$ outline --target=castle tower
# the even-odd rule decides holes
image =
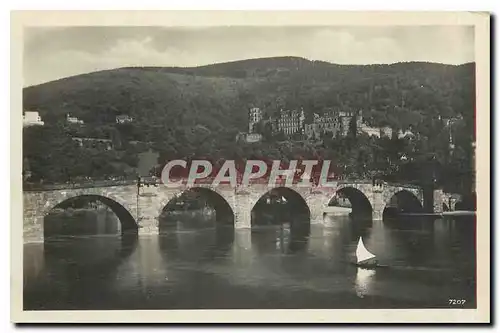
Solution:
[[[346,114],[340,118],[341,135],[345,137],[349,132],[349,127],[352,117],[353,116],[349,113],[350,114]]]
[[[249,111],[249,133],[253,133],[255,124],[262,120],[262,110],[259,109],[261,108],[251,108]]]
[[[302,108],[301,111],[299,119],[299,130],[303,132],[304,124],[305,120],[305,116],[304,111]]]

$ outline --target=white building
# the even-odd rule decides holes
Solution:
[[[260,142],[262,139],[262,135],[258,133],[240,133],[236,135],[236,141],[242,141],[248,143],[253,143]]]
[[[262,135],[258,133],[250,133],[246,135],[246,139],[245,139],[247,143],[251,143],[260,142],[262,139]]]
[[[360,132],[368,134],[368,136],[375,136],[379,138],[383,136],[390,137],[388,138],[392,137],[392,129],[389,127],[371,127],[365,124],[364,124],[359,128]]]
[[[415,134],[409,130],[407,130],[404,132],[401,130],[399,130],[398,134],[398,138],[410,138],[410,139],[415,137]]]
[[[77,142],[80,147],[91,147],[95,148],[102,147],[107,150],[109,150],[113,149],[113,145],[112,140],[108,139],[95,138],[75,137],[71,139],[75,142]]]
[[[43,126],[44,124],[39,114],[39,112],[33,111],[25,111],[23,117],[23,127],[34,126],[34,125]]]
[[[132,120],[134,119],[127,115],[120,115],[116,116],[116,123],[122,124],[124,123],[128,123],[134,121]]]
[[[81,120],[76,117],[73,117],[69,115],[71,114],[67,114],[66,121],[67,119],[67,123],[72,124],[82,124],[84,123],[83,120]]]

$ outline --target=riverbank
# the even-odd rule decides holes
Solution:
[[[398,215],[403,216],[408,216],[437,217],[444,217],[465,216],[473,216],[477,215],[475,211],[447,211],[449,212],[435,213],[401,213]]]

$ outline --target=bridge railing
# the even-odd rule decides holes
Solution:
[[[421,186],[416,185],[412,184],[399,183],[387,182],[389,183],[385,183],[385,185],[396,187],[401,187],[417,189],[421,189]]]
[[[104,187],[121,186],[135,184],[138,182],[135,180],[113,180],[115,181],[108,180],[99,181],[84,182],[80,182],[76,183],[72,182],[55,184],[33,184],[27,183],[23,184],[23,191],[46,191],[55,190],[74,189],[85,188]]]
[[[132,180],[128,179],[129,180],[99,180],[79,182],[72,182],[56,184],[33,184],[27,183],[23,184],[23,191],[48,191],[53,190],[76,189],[83,188],[106,187],[130,185],[139,183],[136,179]],[[337,180],[338,185],[349,184],[373,184],[373,180]],[[411,184],[393,183],[383,182],[382,184],[378,183],[373,185],[379,185],[420,189],[421,187]],[[152,179],[141,179],[139,184],[147,186],[156,185],[161,185],[161,179],[150,180]],[[213,183],[214,178],[205,178],[203,179],[197,179],[193,185],[208,185]],[[264,184],[268,184],[268,179],[260,178],[258,179],[250,180],[250,185]],[[286,185],[286,178],[276,179],[275,186]],[[178,178],[180,179],[171,179],[175,182],[186,179]],[[238,180],[238,187],[242,187],[240,178]],[[229,182],[221,182],[221,185],[229,185]]]

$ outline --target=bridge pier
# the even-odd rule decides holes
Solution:
[[[36,192],[29,195],[23,195],[23,239],[25,243],[32,243],[43,242],[44,238],[44,220],[46,208],[50,206],[51,204],[47,197],[46,193],[42,192]]]
[[[158,199],[155,192],[146,192],[151,190],[147,189],[145,190],[141,189],[136,214],[135,218],[138,226],[138,235],[155,235],[159,234],[159,215],[163,207],[161,207],[162,203]],[[149,193],[153,193],[155,195],[148,195]]]
[[[310,224],[313,225],[325,225],[324,214],[325,214],[324,210],[324,206],[320,203],[319,204],[310,206]]]
[[[138,230],[138,234],[141,235],[158,235],[159,233],[159,222],[157,218],[142,218],[138,221],[137,221],[139,225]]]
[[[382,189],[380,186],[375,187],[374,185],[372,204],[372,220],[378,221],[379,220],[383,220],[383,211],[385,207],[386,201],[386,200],[390,200],[384,197]]]
[[[234,229],[251,229],[251,209],[252,211],[251,198],[250,193],[242,191],[236,194],[234,205]]]
[[[372,215],[372,220],[376,221],[380,221],[383,220],[383,211],[379,210],[373,210]]]
[[[26,211],[23,218],[23,239],[24,243],[38,243],[44,241],[44,227],[43,229],[44,221],[44,215],[34,214],[27,213],[26,215]]]
[[[433,212],[436,213],[442,213],[443,211],[443,190],[441,189],[435,189],[433,195]]]

